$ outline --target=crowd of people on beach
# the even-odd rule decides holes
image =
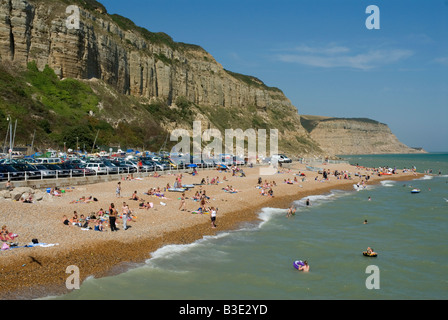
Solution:
[[[121,210],[117,209],[115,203],[111,202],[107,211],[102,208],[89,214],[78,214],[79,208],[73,212],[69,219],[65,214],[62,219],[64,226],[75,226],[85,230],[92,230],[102,232],[108,230],[112,231],[127,230],[131,227],[130,222],[136,222],[136,210],[141,209],[147,211],[155,208],[155,201],[148,201],[147,197],[163,200],[172,200],[167,197],[172,190],[170,183],[167,183],[166,187],[151,187],[140,194],[137,189],[126,199],[129,203],[123,202]],[[216,228],[216,219],[218,208],[207,193],[205,189],[209,186],[215,186],[229,181],[226,175],[230,172],[233,179],[246,178],[245,173],[242,168],[234,166],[224,170],[220,167],[219,173],[225,173],[222,178],[218,175],[202,176],[197,178],[200,183],[186,186],[182,184],[183,177],[182,173],[174,175],[173,189],[185,190],[176,197],[179,201],[178,212],[189,212],[195,214],[209,214],[212,228]],[[370,179],[370,175],[362,175],[345,171],[335,170],[331,172],[327,169],[317,173],[316,181],[327,181],[331,178],[340,179],[353,179],[353,175],[359,177],[358,186],[365,186]],[[285,177],[282,183],[290,185],[300,185],[308,181],[306,174],[300,171],[292,172],[290,168],[280,168],[277,174],[292,174],[292,177]],[[256,186],[261,196],[273,197],[277,184],[275,180],[269,181],[259,177]],[[122,182],[134,180],[134,176],[130,175],[116,183],[115,194],[116,199],[122,199]],[[95,203],[99,200],[92,195],[83,196],[78,199],[70,201],[70,204]],[[241,192],[230,183],[219,189],[229,194]],[[14,234],[2,229],[0,240],[5,241],[10,241],[14,239]],[[59,187],[52,187],[50,193],[54,197],[62,197],[63,193]],[[296,207],[290,207],[287,212],[287,217],[295,216]],[[387,168],[375,169],[365,169],[370,173],[383,171]],[[196,187],[191,197],[187,197],[187,192]],[[6,189],[13,189],[12,183],[7,183]],[[152,177],[161,178],[160,174],[156,172]],[[135,210],[130,208],[133,203],[137,203]],[[21,202],[32,201],[31,197]],[[308,198],[305,206],[311,205]],[[121,222],[122,228],[116,227]],[[167,205],[163,201],[160,205]]]

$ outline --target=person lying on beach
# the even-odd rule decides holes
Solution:
[[[21,198],[20,201],[24,203],[33,203],[32,196],[33,195],[29,195],[28,197]]]
[[[77,203],[89,203],[94,201],[98,201],[97,198],[94,198],[91,196],[87,198],[84,196],[83,196],[77,200],[74,200],[70,202],[70,204]]]
[[[231,186],[229,185],[226,185],[228,186],[222,189],[225,190],[227,192],[233,193],[237,193],[239,191],[235,189]]]
[[[95,198],[92,197],[94,196],[91,196],[87,198],[87,200],[86,198],[84,202],[87,203],[94,202],[92,201],[97,201],[97,199]]]
[[[51,191],[50,192],[51,195],[60,197],[62,196],[62,192],[56,187]]]

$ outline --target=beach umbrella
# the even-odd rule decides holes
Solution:
[[[198,166],[195,164],[190,164],[186,167],[195,168]]]

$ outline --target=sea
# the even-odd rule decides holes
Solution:
[[[296,214],[288,218],[285,209],[267,207],[259,211],[259,221],[242,224],[237,230],[220,232],[213,236],[207,236],[191,244],[165,246],[152,253],[152,257],[143,263],[132,266],[122,274],[101,278],[88,278],[79,288],[61,296],[44,298],[50,300],[182,300],[192,301],[215,300],[283,300],[423,300],[444,300],[448,298],[448,153],[340,156],[352,164],[369,167],[386,166],[399,169],[415,167],[418,172],[425,173],[424,177],[408,181],[383,181],[379,184],[351,191],[334,190],[328,193],[298,199],[293,203],[297,208]],[[310,273],[300,272],[294,268],[293,262],[306,259],[310,266]],[[377,257],[366,257],[361,253],[370,247],[377,253]],[[415,188],[420,189],[420,193],[410,193]],[[310,205],[306,206],[306,199],[310,199]]]

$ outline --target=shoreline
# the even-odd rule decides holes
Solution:
[[[278,183],[279,178],[292,178],[292,173],[282,176],[275,175],[278,184],[274,189],[276,195],[272,198],[259,196],[258,191],[252,191],[256,185],[257,171],[247,169],[246,178],[236,178],[228,179],[243,193],[248,193],[245,197],[234,198],[239,194],[217,196],[211,194],[207,185],[207,194],[217,203],[220,199],[216,230],[211,228],[209,215],[184,215],[177,225],[168,223],[162,229],[152,232],[150,221],[143,221],[146,217],[140,220],[142,213],[138,212],[139,216],[136,222],[131,224],[130,231],[102,232],[106,238],[93,241],[89,237],[98,235],[90,231],[82,231],[70,226],[71,230],[87,237],[67,248],[64,244],[49,248],[15,249],[0,253],[0,271],[2,278],[0,299],[32,299],[63,295],[71,291],[64,285],[70,274],[66,273],[66,267],[74,265],[80,269],[81,282],[90,277],[100,278],[119,274],[131,268],[142,264],[151,257],[152,253],[166,245],[177,244],[190,244],[208,235],[214,235],[223,231],[237,230],[242,223],[259,221],[258,214],[264,207],[288,208],[292,202],[302,199],[308,196],[328,193],[334,190],[355,191],[353,186],[358,180],[357,178],[350,180],[333,180],[332,182],[318,183],[311,181],[304,182],[300,189],[293,189],[285,184]],[[172,199],[174,204],[168,203],[169,210],[164,207],[157,207],[160,213],[154,218],[158,223],[167,219],[171,222],[179,217],[178,200]],[[372,176],[369,185],[375,185],[385,180],[406,181],[422,178],[425,174],[402,173],[392,176]],[[140,223],[145,223],[145,233],[133,234],[134,228],[140,227]],[[68,215],[73,206],[65,204],[56,208],[65,209],[64,214]],[[216,170],[201,172],[194,180],[204,177],[204,174],[214,175]],[[103,184],[88,186],[94,189],[102,188]],[[317,175],[315,172],[306,172],[307,176]],[[304,168],[295,166],[292,170],[299,170]],[[172,181],[173,177],[166,177],[166,180]],[[122,237],[129,232],[130,237]],[[215,188],[214,192],[219,192],[219,188]],[[20,249],[24,252],[13,252]],[[341,165],[333,165],[334,169]],[[350,165],[358,171],[362,170]],[[127,201],[127,197],[119,200]],[[153,177],[150,182],[154,185]],[[122,224],[118,221],[119,229]],[[258,194],[258,198],[252,199]],[[112,234],[117,237],[111,238]],[[172,215],[167,217],[161,215]]]

